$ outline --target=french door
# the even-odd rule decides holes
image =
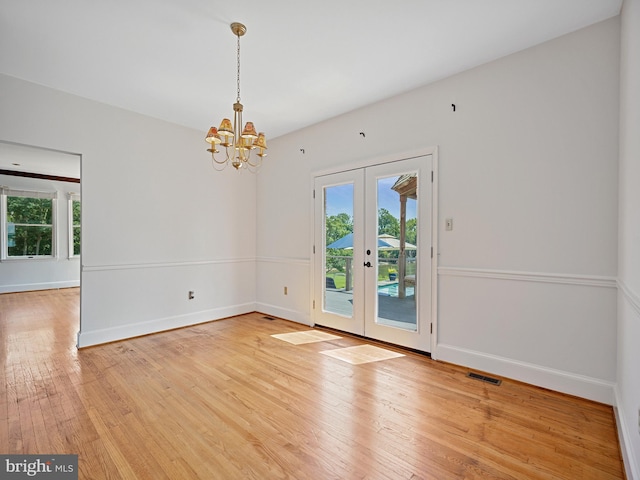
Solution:
[[[425,156],[315,177],[314,278],[314,323],[320,325],[428,352],[430,348],[432,260],[432,226],[432,155]]]

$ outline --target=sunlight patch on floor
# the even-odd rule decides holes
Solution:
[[[378,347],[370,345],[358,345],[358,346],[322,351],[320,353],[355,365],[401,357],[405,356],[405,355]]]
[[[341,337],[324,332],[313,330],[309,330],[309,331],[293,332],[281,334],[273,334],[272,337],[297,345],[339,339]]]

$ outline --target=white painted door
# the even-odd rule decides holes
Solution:
[[[431,277],[432,156],[425,156],[328,175],[315,177],[314,320],[316,324],[428,352],[430,348],[431,301]]]

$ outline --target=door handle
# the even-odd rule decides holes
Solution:
[[[363,264],[365,265],[363,266],[371,268],[372,266],[371,262],[369,261]]]

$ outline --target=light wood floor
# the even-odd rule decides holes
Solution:
[[[318,352],[366,343],[353,337],[296,346],[274,338],[272,334],[308,330],[305,326],[253,314],[77,351],[74,346],[78,327],[78,289],[0,295],[0,453],[78,453],[80,479],[368,479],[624,479],[612,408],[507,380],[498,387],[465,377],[466,370],[410,353],[403,357],[361,365],[351,365]]]

